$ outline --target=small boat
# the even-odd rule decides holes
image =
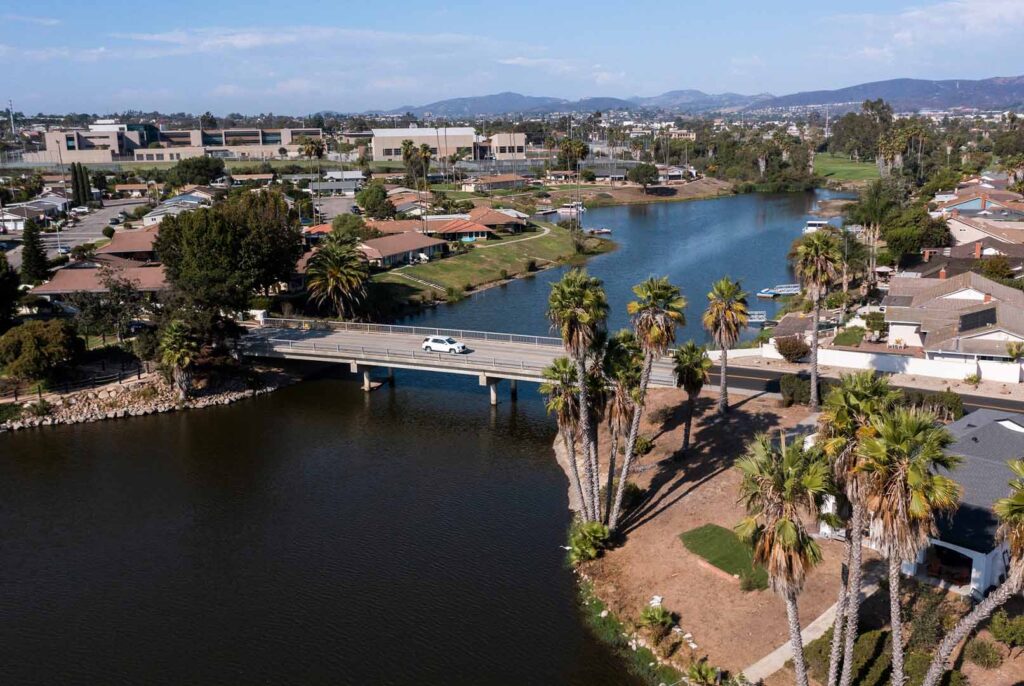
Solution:
[[[559,210],[552,208],[537,210],[536,213],[538,215],[542,215],[557,214]]]
[[[758,298],[769,299],[775,298],[778,294],[771,288],[764,288],[756,293]]]
[[[828,221],[818,220],[808,220],[803,229],[803,234],[812,234],[829,226]]]
[[[594,229],[589,229],[585,232],[591,235],[602,235],[611,234],[613,230],[606,228],[592,228]]]
[[[575,202],[565,203],[556,210],[560,214],[564,214],[573,215],[587,211],[582,202],[577,201]]]

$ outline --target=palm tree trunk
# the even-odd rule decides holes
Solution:
[[[852,505],[851,522],[848,535],[850,546],[849,578],[844,652],[840,682],[840,686],[851,686],[853,676],[852,672],[854,649],[858,635],[860,596],[862,580],[862,548],[861,543],[863,532],[863,507],[855,500]]]
[[[561,431],[565,446],[570,469],[569,474],[571,488],[576,492],[579,499],[579,513],[585,518],[588,511],[588,503],[584,493],[580,479],[576,455],[575,441],[571,435],[572,431],[564,427]]]
[[[608,473],[606,489],[606,494],[605,515],[604,522],[607,524],[612,509],[614,490],[615,467],[616,463],[618,444],[618,431],[613,422],[610,422],[610,447],[608,463]]]
[[[684,454],[689,450],[691,430],[696,396],[690,394],[688,397],[687,403],[682,450]]]
[[[585,492],[589,493],[593,492],[592,486],[595,479],[590,458],[592,446],[592,434],[590,428],[591,421],[589,392],[587,386],[585,361],[582,356],[576,359],[580,406],[580,424],[579,431],[581,438],[585,469]],[[595,513],[599,503],[591,502],[585,516],[589,522],[599,520]]]
[[[947,663],[953,650],[973,632],[981,622],[985,621],[995,610],[1020,591],[1024,575],[1024,565],[1014,562],[1008,579],[958,622],[954,628],[945,636],[937,649],[933,660],[921,686],[937,686],[948,667]]]
[[[595,521],[602,521],[601,503],[600,494],[600,482],[598,452],[598,439],[596,426],[592,426],[592,430],[590,461],[592,473],[594,474],[593,482],[591,486],[591,495],[594,505]]]
[[[848,262],[844,259],[842,266],[842,282],[844,298],[844,306],[846,302],[846,296],[849,290],[849,283]]]
[[[902,625],[900,595],[901,561],[897,555],[891,553],[888,560],[888,569],[890,604],[890,619],[892,642],[892,661],[891,686],[904,686],[905,681],[904,658],[904,648],[902,640]]]
[[[819,334],[818,329],[820,317],[820,297],[816,296],[814,300],[812,323],[812,338],[810,354],[811,356],[811,368],[810,391],[809,410],[817,413],[819,405],[818,372],[818,354]]]
[[[723,415],[728,412],[727,377],[727,348],[723,346],[720,358],[720,382],[719,397],[717,407],[718,414]]]
[[[785,598],[790,635],[790,639],[793,655],[794,670],[796,674],[795,682],[797,686],[808,686],[808,676],[804,656],[796,592],[789,592]]]
[[[635,406],[625,447],[625,452],[623,464],[609,521],[609,529],[614,532],[618,524],[625,486],[633,458],[645,401],[647,389],[653,364],[653,355],[649,352],[645,354],[644,365],[640,381],[639,394],[639,403]]]
[[[839,595],[836,606],[836,614],[833,626],[833,635],[831,645],[827,686],[837,686],[840,672],[844,641],[844,632],[846,625],[846,617],[848,602],[848,588],[849,572],[852,559],[852,548],[849,530],[847,530],[845,546],[846,550],[845,562],[841,571],[839,590]]]

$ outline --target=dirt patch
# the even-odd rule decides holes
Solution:
[[[730,529],[741,519],[744,508],[736,501],[740,477],[732,467],[747,442],[758,432],[793,427],[808,414],[805,407],[778,408],[776,400],[751,397],[738,401],[726,422],[714,420],[712,395],[701,397],[689,454],[679,456],[684,424],[680,392],[660,389],[650,392],[642,432],[654,439],[655,449],[641,461],[641,471],[633,480],[650,491],[644,501],[625,523],[626,543],[587,567],[598,593],[620,617],[634,622],[653,594],[663,596],[665,606],[681,616],[680,626],[692,635],[700,654],[708,654],[710,663],[734,671],[741,670],[789,640],[783,602],[769,591],[743,592],[735,579],[717,570],[686,549],[678,537],[680,533],[711,522]],[[838,543],[822,541],[825,560],[811,575],[800,601],[801,616],[806,625],[834,603],[842,549]]]

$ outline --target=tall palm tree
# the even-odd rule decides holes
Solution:
[[[162,363],[172,369],[173,378],[178,390],[180,399],[185,400],[191,391],[192,379],[192,366],[198,353],[199,348],[188,325],[180,320],[174,320],[165,328],[160,341],[160,358]]]
[[[418,152],[418,157],[424,184],[424,190],[429,190],[429,183],[428,179],[429,175],[429,170],[433,154],[429,145],[425,143],[420,145]]]
[[[705,384],[710,380],[710,373],[713,363],[707,353],[707,349],[703,346],[698,346],[691,340],[673,352],[674,372],[677,387],[683,388],[687,396],[687,406],[682,449],[683,453],[688,452],[696,400]]]
[[[905,680],[900,594],[901,565],[904,560],[913,560],[936,532],[935,518],[938,513],[955,509],[959,502],[959,488],[955,481],[938,473],[937,469],[952,470],[960,460],[944,450],[953,440],[948,431],[937,425],[934,415],[917,409],[897,409],[874,419],[871,424],[874,435],[863,438],[858,449],[859,462],[856,470],[864,475],[872,541],[888,561],[892,642],[892,686],[904,686]]]
[[[784,433],[780,433],[780,445],[776,446],[767,434],[757,436],[737,464],[741,474],[740,498],[748,514],[736,527],[737,534],[744,540],[752,544],[754,561],[766,570],[772,590],[782,597],[786,605],[796,682],[800,686],[808,686],[797,601],[808,572],[822,560],[820,548],[804,525],[805,518],[816,516],[821,499],[829,490],[828,468],[819,451],[804,449],[799,439],[786,447]]]
[[[365,297],[369,271],[366,261],[358,248],[358,239],[353,236],[336,236],[332,235],[310,260],[307,272],[307,286],[311,299],[321,305],[329,301],[337,316],[343,318],[352,312],[352,308]]]
[[[884,180],[880,179],[871,183],[864,191],[859,199],[848,211],[848,215],[851,220],[864,226],[869,249],[868,270],[868,283],[874,283],[876,272],[878,243],[881,231],[882,225],[891,220],[898,210],[898,203],[890,186]]]
[[[674,341],[677,327],[685,325],[684,313],[686,301],[678,287],[670,283],[668,276],[656,278],[651,277],[632,288],[636,299],[627,304],[627,310],[631,317],[636,337],[644,354],[644,360],[638,392],[638,404],[633,414],[625,447],[624,459],[611,514],[609,518],[609,527],[613,532],[617,527],[625,486],[633,458],[652,368],[654,360],[661,357]]]
[[[734,281],[726,276],[714,283],[707,296],[708,306],[702,317],[703,326],[709,332],[721,351],[720,364],[720,392],[717,406],[719,414],[725,414],[728,410],[727,383],[727,352],[738,340],[743,330],[747,327],[749,320],[746,294],[743,290],[739,281]]]
[[[887,378],[866,371],[843,376],[825,398],[819,423],[819,443],[831,464],[836,513],[849,511],[845,521],[845,559],[848,581],[841,575],[831,650],[828,686],[835,686],[839,677],[839,666],[843,667],[841,679],[842,686],[850,686],[853,676],[853,653],[858,633],[861,582],[862,578],[861,560],[864,511],[863,478],[855,471],[858,440],[871,434],[871,421],[891,409],[901,393],[891,388]]]
[[[551,285],[547,316],[553,327],[557,328],[566,350],[576,364],[580,411],[580,435],[583,455],[588,456],[592,454],[591,414],[588,384],[587,361],[591,354],[595,342],[604,330],[609,309],[606,295],[600,280],[590,276],[585,270],[574,269],[566,273],[561,280]],[[587,459],[585,478],[588,493],[596,477]],[[586,517],[591,521],[597,521],[596,503],[592,503]]]
[[[554,414],[565,447],[570,469],[570,485],[579,499],[581,513],[587,513],[590,508],[589,499],[583,488],[579,473],[576,452],[576,438],[579,428],[580,413],[577,380],[577,371],[572,361],[565,357],[558,357],[542,373],[544,381],[539,388],[541,394],[547,396],[546,407],[549,414]]]
[[[809,409],[813,412],[818,411],[819,399],[818,376],[818,359],[819,327],[821,304],[836,276],[842,257],[838,240],[831,231],[818,231],[804,237],[799,243],[793,254],[794,269],[813,305],[811,356],[811,372]]]
[[[633,331],[624,328],[609,338],[603,359],[603,371],[608,389],[605,416],[608,423],[610,438],[605,510],[606,516],[605,524],[612,510],[615,492],[616,464],[618,453],[619,439],[627,434],[638,403],[638,395],[643,366],[643,353]]]
[[[1008,572],[1005,581],[954,626],[939,644],[922,686],[936,686],[948,667],[948,660],[954,648],[972,634],[980,623],[986,620],[995,610],[1021,591],[1024,586],[1024,459],[1010,460],[1007,464],[1016,477],[1010,483],[1011,492],[1008,497],[996,501],[994,509],[1000,523],[997,535],[1007,546],[1009,554]]]

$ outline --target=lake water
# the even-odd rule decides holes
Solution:
[[[634,684],[621,665],[588,635],[575,610],[572,574],[564,566],[566,480],[550,454],[555,430],[531,384],[521,390],[519,403],[490,408],[475,379],[399,372],[397,386],[366,395],[341,372],[249,401],[201,411],[0,435],[0,684],[270,683],[311,684],[557,684],[609,686]],[[750,291],[790,279],[783,257],[800,230],[813,196],[749,196],[710,201],[588,211],[586,225],[612,227],[621,250],[592,260],[591,270],[607,282],[615,325],[624,325],[629,286],[650,274],[669,274],[693,302],[688,318],[696,323],[708,284],[725,272],[742,279]],[[562,270],[555,270],[422,314],[419,322],[469,328],[544,333],[548,284]],[[686,334],[702,335],[692,323]]]

